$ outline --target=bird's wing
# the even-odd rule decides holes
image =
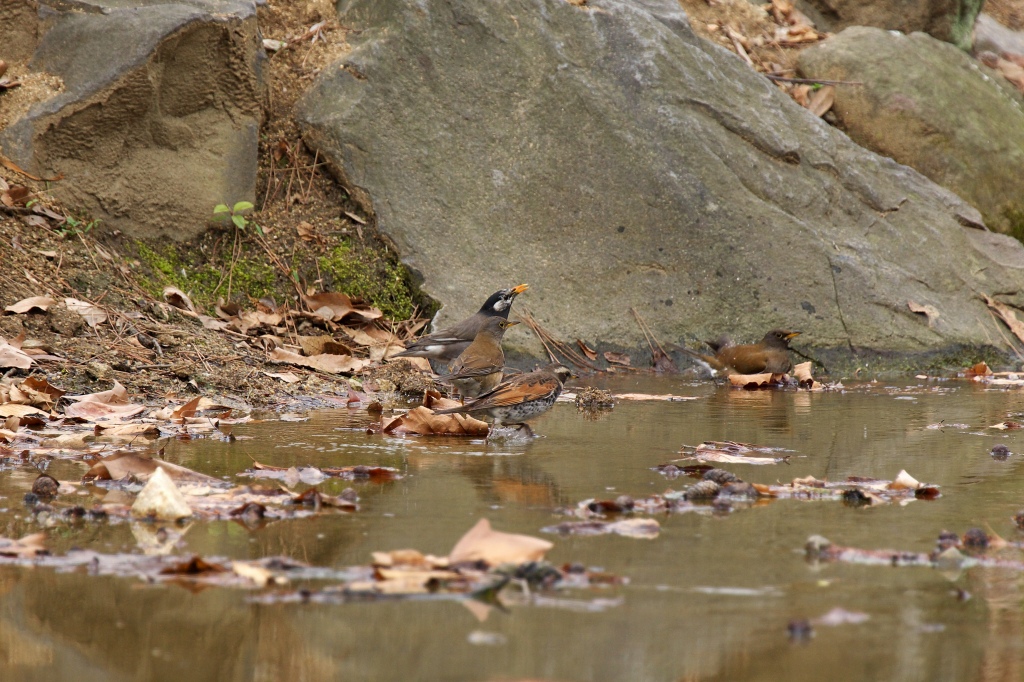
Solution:
[[[521,375],[499,385],[490,391],[481,395],[468,407],[474,410],[513,405],[528,401],[547,397],[554,391],[558,390],[558,379],[535,378],[531,377],[524,381],[519,379],[528,377],[528,375]]]
[[[769,353],[764,350],[753,350],[750,345],[722,348],[718,355],[718,359],[735,370],[738,374],[755,374],[767,371],[769,363]]]
[[[488,365],[477,367],[462,367],[459,371],[440,377],[441,381],[449,383],[453,380],[467,378],[485,376],[502,371],[503,365]]]
[[[421,349],[427,346],[436,345],[449,345],[467,341],[450,333],[450,330],[443,330],[439,332],[421,337],[408,346],[406,350],[412,350]]]

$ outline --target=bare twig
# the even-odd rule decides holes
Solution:
[[[577,367],[586,368],[596,372],[602,371],[569,345],[553,337],[550,333],[543,329],[524,305],[518,316],[535,333],[547,352],[553,363],[558,361],[552,348]]]
[[[772,81],[797,84],[843,85],[848,85],[863,86],[863,82],[812,79],[785,77],[766,72],[764,76]]]

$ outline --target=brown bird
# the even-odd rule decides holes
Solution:
[[[501,345],[501,340],[505,330],[519,322],[506,320],[499,317],[489,317],[468,348],[450,365],[450,374],[442,378],[444,382],[449,383],[456,387],[463,399],[474,398],[498,385],[503,377],[504,357]]]
[[[518,424],[538,416],[550,409],[561,392],[565,381],[573,375],[567,367],[558,363],[553,363],[539,370],[513,376],[499,384],[494,388],[482,394],[475,400],[462,406],[438,411],[437,414],[446,414],[472,412],[486,412],[494,418],[495,424],[510,423]]]
[[[448,361],[454,360],[467,349],[490,318],[507,319],[514,298],[526,290],[528,285],[522,284],[512,288],[500,290],[489,297],[477,313],[448,328],[420,337],[405,350],[391,357],[420,357]]]
[[[720,341],[708,344],[715,350],[715,355],[705,355],[680,347],[683,352],[692,357],[708,369],[712,376],[726,376],[730,374],[752,374],[765,373],[782,374],[787,373],[793,368],[789,355],[789,342],[802,332],[777,329],[767,332],[762,340],[755,344],[733,345],[722,345]]]

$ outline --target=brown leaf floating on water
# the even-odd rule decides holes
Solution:
[[[164,470],[172,480],[183,481],[219,486],[225,485],[224,481],[186,468],[172,463],[154,459],[131,452],[121,451],[107,456],[95,463],[83,477],[83,481],[100,480],[119,480],[129,475],[134,476],[141,480],[146,480],[159,468]]]
[[[41,532],[26,536],[16,540],[0,537],[0,556],[6,557],[27,558],[32,558],[37,556],[49,554],[49,551],[45,548],[43,544],[46,538],[46,534]]]
[[[385,418],[381,425],[381,432],[390,435],[433,435],[482,437],[488,434],[489,428],[486,423],[468,415],[458,413],[445,415],[437,415],[428,407],[419,406],[402,415],[393,418],[389,420]]]
[[[488,519],[482,518],[455,544],[448,557],[451,564],[481,561],[490,566],[495,566],[505,563],[518,564],[542,560],[547,551],[554,546],[550,542],[529,536],[502,532],[493,530]]]
[[[747,375],[734,373],[728,375],[728,380],[732,386],[750,390],[762,388],[770,388],[776,386],[783,385],[785,380],[785,374],[780,374],[764,373]]]

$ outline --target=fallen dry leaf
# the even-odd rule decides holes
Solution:
[[[172,463],[154,459],[129,452],[116,452],[95,463],[83,477],[83,481],[100,480],[119,480],[130,475],[142,480],[148,479],[159,469],[163,470],[171,479],[214,486],[221,486],[225,483],[219,479],[202,474]]]
[[[49,417],[48,413],[29,405],[10,403],[0,405],[0,417],[14,417],[23,418],[29,416],[37,416],[45,419]]]
[[[26,314],[34,311],[41,312],[45,312],[55,303],[54,299],[48,296],[37,296],[24,299],[13,304],[5,308],[5,313],[18,314]]]
[[[268,359],[273,362],[290,364],[307,367],[328,373],[350,373],[358,371],[371,363],[368,359],[356,358],[346,355],[334,355],[324,354],[311,357],[306,357],[282,348],[276,348],[268,354]]]
[[[80,315],[90,327],[95,327],[104,322],[108,319],[107,313],[97,306],[91,303],[72,298],[65,298],[64,301],[66,307],[70,310]]]
[[[605,351],[603,355],[607,362],[617,365],[624,366],[631,366],[631,360],[628,354],[609,351]]]
[[[11,367],[22,369],[28,369],[34,364],[34,360],[30,356],[15,345],[8,342],[4,339],[0,337],[0,368]]]
[[[85,401],[66,406],[64,410],[65,417],[73,417],[93,421],[117,419],[118,420],[126,419],[142,413],[147,408],[143,405],[119,405],[88,401]]]
[[[1019,340],[1024,341],[1024,323],[1021,323],[1012,309],[1008,306],[991,298],[985,294],[981,294],[989,308],[991,308]]]
[[[493,530],[488,519],[482,518],[455,544],[448,557],[450,564],[481,561],[492,567],[506,563],[518,564],[542,560],[547,551],[553,547],[552,543],[541,539],[519,534],[511,534]]]
[[[192,317],[198,317],[198,314],[193,303],[187,295],[178,288],[171,286],[166,286],[163,290],[163,299],[170,305],[188,315]]]
[[[324,292],[318,294],[303,296],[303,301],[312,312],[325,320],[338,322],[348,318],[352,318],[365,321],[371,321],[382,317],[383,313],[378,309],[368,306],[355,304],[349,296],[339,292]]]
[[[821,117],[833,107],[835,96],[835,87],[831,85],[825,85],[818,89],[809,99],[806,108],[817,117]],[[813,40],[817,40],[816,36]]]
[[[198,318],[205,329],[216,331],[222,331],[230,326],[227,321],[200,314]]]
[[[52,386],[43,378],[31,376],[12,388],[12,402],[23,402],[27,404],[51,407],[65,394],[64,390]],[[24,400],[14,400],[13,395],[14,389],[24,395]]]
[[[299,336],[298,341],[303,353],[307,356],[312,356],[324,354],[337,355],[351,355],[355,349],[337,341],[329,336],[323,335],[321,336]]]
[[[143,488],[139,493],[132,507],[133,514],[137,516],[150,517],[172,521],[191,516],[192,510],[179,490],[164,468],[156,468]]]
[[[464,414],[457,414],[437,415],[428,407],[419,406],[406,413],[381,424],[381,432],[391,435],[432,435],[455,436],[474,436],[481,437],[488,435],[489,427],[485,422]]]
[[[196,397],[174,410],[170,415],[170,419],[174,421],[179,421],[185,418],[195,416],[201,399],[201,397]]]
[[[910,311],[917,314],[922,314],[926,316],[928,327],[934,327],[936,322],[940,316],[938,309],[932,305],[921,305],[911,300],[908,300],[907,304]]]
[[[736,374],[729,374],[728,378],[731,385],[737,387],[749,389],[765,388],[781,384],[784,380],[785,375],[781,374],[763,373],[750,375]]]
[[[299,376],[291,372],[276,373],[263,371],[262,374],[269,377],[279,379],[287,383],[298,383],[301,379]]]
[[[597,357],[597,351],[589,346],[582,339],[577,339],[577,344],[580,349],[588,359],[592,361],[596,361]]]
[[[46,538],[45,533],[36,533],[14,540],[0,537],[0,556],[23,558],[32,558],[37,556],[49,554],[49,551],[42,545]]]

